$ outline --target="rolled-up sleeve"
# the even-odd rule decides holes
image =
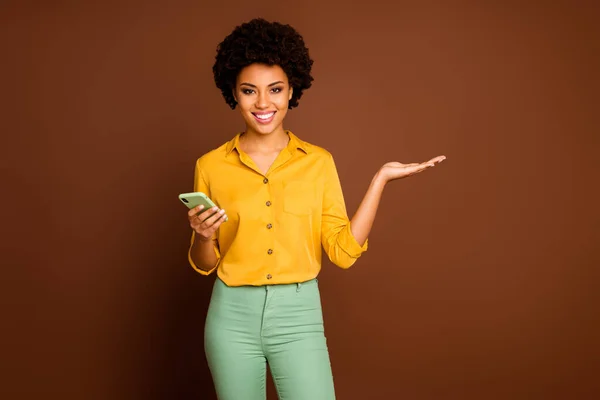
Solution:
[[[325,178],[323,196],[321,241],[325,251],[332,263],[342,268],[348,268],[353,265],[363,252],[367,250],[368,246],[368,238],[361,247],[351,232],[351,222],[348,218],[345,203],[337,169],[333,158],[330,154],[324,170]]]
[[[216,233],[212,236],[213,246],[217,258],[217,262],[214,267],[207,271],[200,268],[193,261],[191,254],[192,247],[195,239],[195,231],[192,230],[190,245],[188,252],[188,260],[191,266],[198,272],[203,275],[209,275],[217,269],[219,262],[221,258],[218,241]],[[196,163],[194,177],[194,192],[204,192],[210,199],[211,195],[209,187],[202,171],[202,158],[199,158]]]

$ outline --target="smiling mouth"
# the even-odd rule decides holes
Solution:
[[[265,123],[270,123],[273,119],[276,112],[274,111],[270,111],[272,112],[260,113],[252,113],[256,120],[260,123],[267,124]]]

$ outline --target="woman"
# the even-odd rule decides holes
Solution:
[[[311,60],[301,36],[291,26],[255,19],[236,28],[218,47],[213,71],[216,84],[231,109],[238,108],[247,127],[229,142],[199,158],[195,170],[195,190],[206,193],[218,206],[210,210],[191,209],[188,216],[193,232],[189,255],[190,264],[201,274],[217,273],[205,326],[205,352],[219,399],[248,400],[265,399],[266,367],[267,361],[280,399],[335,399],[333,380],[324,331],[317,277],[320,269],[322,247],[333,263],[343,268],[349,268],[367,248],[367,240],[384,187],[389,181],[409,176],[433,166],[445,158],[441,156],[421,164],[386,163],[375,175],[355,215],[348,219],[339,178],[331,154],[322,148],[303,141],[282,127],[287,110],[297,106],[304,91],[312,85]]]

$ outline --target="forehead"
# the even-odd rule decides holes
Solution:
[[[266,86],[274,82],[281,81],[287,83],[288,81],[287,75],[279,65],[273,65],[271,66],[263,64],[251,64],[240,71],[237,78],[237,84],[246,83],[250,83],[257,86]]]

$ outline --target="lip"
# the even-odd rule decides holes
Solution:
[[[252,112],[252,114],[257,122],[263,124],[268,124],[273,121],[274,118],[276,114],[276,111],[267,111],[263,112]],[[273,114],[270,118],[266,119],[262,119],[257,116],[258,115],[263,115],[270,114],[272,113]]]

